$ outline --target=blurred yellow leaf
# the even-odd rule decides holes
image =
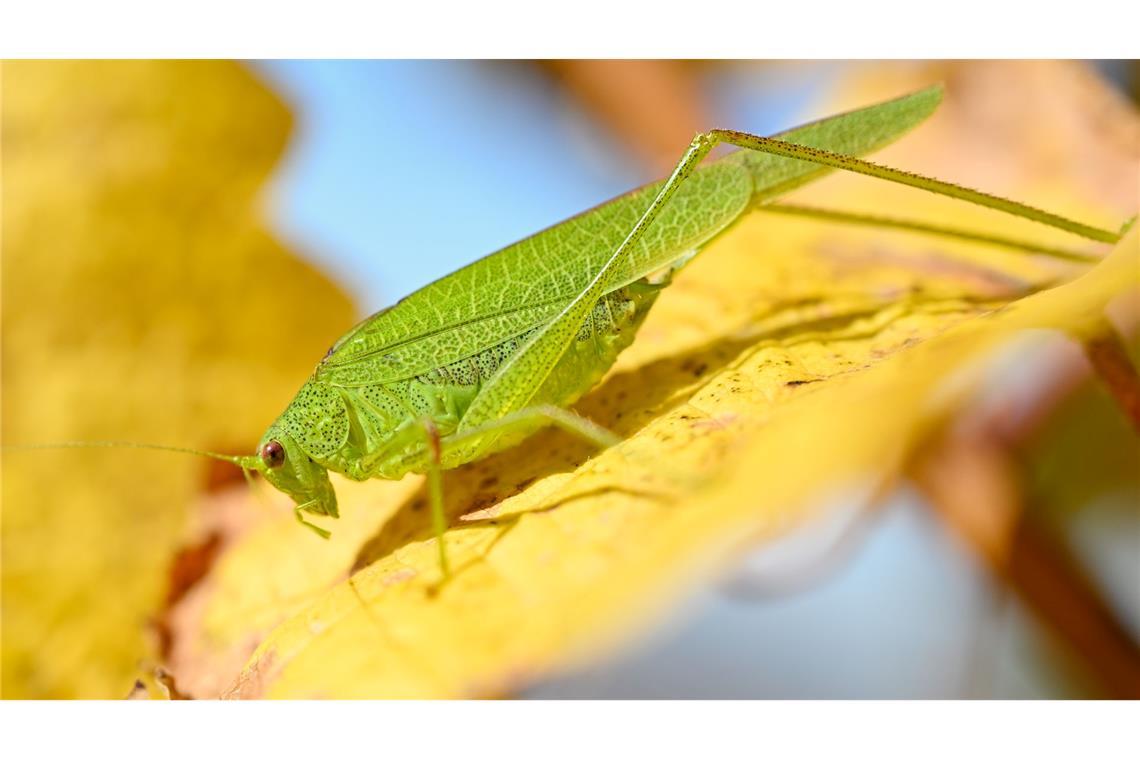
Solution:
[[[259,221],[259,192],[287,142],[290,120],[284,106],[239,64],[219,62],[101,62],[4,62],[3,67],[3,439],[6,444],[106,438],[252,450],[262,429],[334,337],[353,322],[352,305],[325,278],[281,248]],[[205,462],[188,457],[134,450],[5,452],[3,460],[2,694],[6,697],[123,697],[131,689],[139,659],[162,654],[148,630],[170,590],[169,570],[186,528],[188,502],[202,487]]]
[[[357,484],[336,480],[343,516],[326,543],[297,528],[283,501],[261,506],[238,491],[214,500],[203,510],[257,512],[261,519],[235,538],[203,583],[175,611],[175,644],[170,662],[183,687],[197,696],[275,697],[480,696],[506,694],[552,672],[604,654],[751,540],[786,530],[838,494],[876,493],[896,475],[913,447],[975,387],[999,349],[1042,328],[1079,330],[1098,317],[1110,298],[1137,286],[1136,231],[1090,273],[1059,263],[969,245],[756,214],[702,254],[664,294],[635,342],[600,386],[578,405],[580,411],[624,436],[624,444],[600,454],[556,431],[544,431],[526,445],[446,474],[445,491],[452,526],[445,537],[457,575],[441,587],[421,479]],[[952,89],[945,112],[881,160],[925,171],[954,158],[944,175],[1114,226],[1137,206],[1133,189],[1106,200],[1082,194],[1075,177],[1035,174],[1041,151],[1008,152],[1000,166],[971,160],[972,138],[985,142],[989,126],[970,117],[971,89]],[[1019,226],[981,211],[851,177],[835,176],[799,192],[821,205],[860,206],[965,226]],[[1038,115],[1067,93],[1033,85],[1015,117],[1027,131],[1057,129],[1053,136],[1073,151],[1081,147],[1086,127],[1042,122]],[[914,70],[907,81],[851,83],[863,103],[926,83],[938,74]],[[1135,161],[1133,145],[1109,149],[1103,171],[1116,172],[1118,160]],[[1056,244],[1049,232],[1030,228],[1017,232]],[[1031,84],[1036,70],[1027,68],[1017,81]]]

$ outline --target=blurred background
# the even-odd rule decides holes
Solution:
[[[246,451],[329,340],[353,322],[474,259],[667,172],[695,132],[719,125],[766,135],[827,113],[851,77],[906,77],[917,69],[968,88],[987,64],[1007,83],[1067,77],[1131,116],[1122,141],[1134,140],[1139,70],[1135,62],[991,64],[606,61],[508,62],[418,61],[272,61],[243,64],[177,64],[173,73],[139,64],[4,64],[4,438],[13,441],[127,437]],[[668,623],[605,663],[532,687],[520,696],[539,698],[1055,697],[1140,696],[1140,456],[1136,436],[1075,354],[1059,351],[1044,368],[1058,378],[1044,393],[1007,388],[1000,404],[1021,404],[1017,424],[981,413],[969,445],[1010,462],[1023,506],[994,552],[930,480],[907,484],[871,512],[843,502],[813,525],[758,551],[738,570],[692,597]],[[179,552],[191,496],[214,485],[198,465],[148,457],[128,464],[100,453],[70,476],[109,485],[141,465],[176,473],[133,496],[150,505],[140,527],[138,506],[106,506],[93,491],[63,499],[90,509],[44,505],[45,484],[71,461],[46,453],[4,483],[3,562],[4,696],[120,696],[115,690],[147,645],[120,632],[149,625],[195,563]],[[81,573],[127,589],[115,602],[74,584],[79,541],[114,542],[124,529],[151,548],[129,566],[110,548]],[[189,144],[145,132],[141,114],[218,133]],[[131,317],[113,317],[82,294],[95,281],[139,306]],[[188,114],[177,105],[180,87],[206,92],[216,78],[233,91]],[[257,292],[216,292],[212,276],[237,269],[260,281]],[[110,250],[131,247],[135,258],[110,272],[91,264],[93,239]],[[146,273],[171,236],[195,265],[172,263],[154,280]],[[283,268],[311,273],[322,285],[275,292],[273,279]],[[144,189],[177,171],[204,175],[156,197]],[[144,234],[138,229],[175,208],[182,230]],[[100,381],[96,356],[117,345],[124,359]],[[80,312],[44,315],[43,305],[65,300]],[[1135,162],[1106,184],[1134,183],[1139,179]],[[149,400],[112,401],[136,383]],[[149,402],[170,412],[158,427],[144,410]],[[46,249],[66,248],[74,258],[50,264]],[[75,634],[76,620],[101,620],[94,633]],[[217,312],[209,325],[194,321],[204,302]],[[61,191],[76,170],[96,179]],[[154,102],[134,99],[141,89],[167,93]],[[48,345],[69,358],[35,358]],[[209,355],[209,373],[187,369]],[[231,227],[206,234],[200,220]],[[231,424],[208,428],[212,416]]]

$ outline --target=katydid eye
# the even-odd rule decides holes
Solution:
[[[266,466],[270,468],[277,468],[284,464],[285,458],[285,451],[282,445],[276,440],[271,440],[262,448],[261,457]]]

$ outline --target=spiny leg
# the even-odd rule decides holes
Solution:
[[[927,222],[888,216],[858,213],[786,203],[762,203],[753,207],[756,211],[817,219],[822,221],[833,222],[918,233],[1022,252],[1039,254],[1066,261],[1088,264],[1098,262],[1101,257],[1094,254],[1045,245],[1032,241]]]
[[[701,157],[721,142],[762,153],[800,160],[819,165],[856,173],[954,198],[1030,220],[1099,242],[1116,243],[1122,238],[1122,233],[1096,228],[1023,203],[948,182],[878,164],[855,157],[776,139],[733,130],[714,129],[696,136],[689,150],[699,152]]]
[[[459,449],[466,445],[477,444],[487,439],[490,434],[501,434],[527,428],[532,425],[543,422],[552,424],[593,444],[600,449],[608,448],[621,442],[621,438],[612,432],[588,419],[562,408],[547,404],[528,407],[511,413],[497,420],[490,421],[462,431],[446,438],[444,442],[446,448],[450,450]]]
[[[435,424],[425,417],[421,422],[427,441],[428,464],[427,473],[431,505],[433,529],[439,550],[439,559],[442,573],[445,578],[451,576],[444,541],[446,525],[442,481],[442,468],[443,452],[461,449],[465,446],[476,445],[503,434],[518,430],[528,430],[538,423],[552,424],[595,445],[600,449],[611,447],[622,441],[617,435],[587,419],[567,410],[551,405],[539,405],[526,408],[442,439]]]

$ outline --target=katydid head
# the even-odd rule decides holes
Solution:
[[[298,519],[321,535],[327,537],[327,532],[307,522],[301,517],[300,511],[337,518],[338,514],[336,496],[325,467],[313,461],[285,430],[275,426],[267,431],[258,447],[257,464],[256,468],[277,489],[291,497],[297,505]]]

